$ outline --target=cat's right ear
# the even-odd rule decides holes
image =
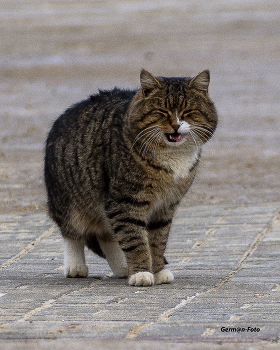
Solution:
[[[208,92],[208,88],[210,81],[210,75],[209,70],[206,70],[201,72],[189,82],[189,86],[197,89],[206,93]]]
[[[150,73],[147,71],[143,69],[142,68],[140,75],[140,80],[142,92],[143,96],[146,97],[153,91],[157,88],[160,88],[161,86],[160,82]]]

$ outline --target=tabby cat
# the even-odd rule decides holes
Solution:
[[[116,88],[110,91],[103,91],[69,108],[55,122],[49,134],[46,145],[45,166],[45,179],[48,197],[48,206],[50,215],[59,226],[64,239],[65,271],[66,277],[87,277],[88,269],[85,263],[84,245],[100,256],[106,258],[114,274],[120,277],[128,277],[128,285],[145,286],[172,282],[174,277],[171,271],[165,267],[164,253],[173,216],[179,203],[193,181],[199,161],[202,147],[213,134],[217,123],[217,116],[215,108],[208,95],[208,87],[210,79],[209,71],[205,70],[193,78],[172,78],[156,77],[142,69],[140,76],[141,89],[130,91]]]

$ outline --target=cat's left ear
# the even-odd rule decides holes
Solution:
[[[210,74],[209,70],[206,70],[201,72],[189,82],[189,86],[197,89],[206,93],[208,92],[208,89],[210,81]]]
[[[140,75],[140,81],[143,95],[146,97],[154,90],[157,88],[160,88],[161,86],[160,82],[150,73],[147,71],[143,69],[142,68]]]

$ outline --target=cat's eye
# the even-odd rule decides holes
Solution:
[[[165,109],[161,108],[157,108],[157,110],[159,113],[164,115],[167,116],[169,115],[169,112]]]
[[[194,111],[195,110],[189,109],[185,110],[180,113],[180,115],[182,118],[186,118],[190,116]]]
[[[195,109],[196,110],[192,109],[188,109],[186,110],[182,113],[182,117],[183,119],[186,118],[193,117],[198,114],[200,114],[200,111]]]

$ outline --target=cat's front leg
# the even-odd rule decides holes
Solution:
[[[148,234],[145,221],[137,220],[130,217],[126,217],[114,222],[113,226],[115,237],[119,243],[120,246],[125,255],[128,267],[128,284],[134,286],[150,286],[154,284],[154,277],[152,267],[152,259],[149,245]]]
[[[173,273],[169,269],[165,268],[164,250],[165,251],[170,229],[173,215],[175,211],[171,210],[163,216],[155,216],[152,221],[148,224],[149,236],[149,240],[151,249],[153,264],[153,270],[155,274],[155,284],[166,284],[171,283],[174,279]]]
[[[88,268],[85,264],[84,245],[84,240],[74,240],[63,236],[64,240],[64,273],[66,277],[78,278],[79,277],[87,277],[88,273]]]
[[[154,276],[151,272],[144,271],[142,272],[138,272],[130,276],[128,280],[129,285],[134,286],[149,286],[154,285],[155,281]]]

